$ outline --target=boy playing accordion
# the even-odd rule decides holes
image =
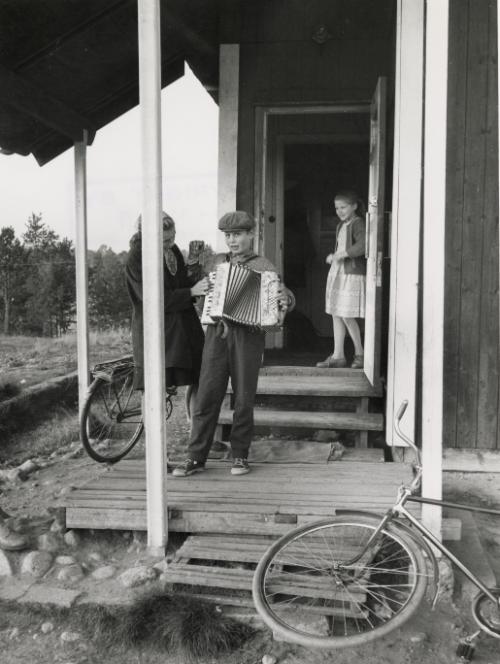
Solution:
[[[185,461],[172,472],[175,477],[183,477],[205,470],[205,465],[215,432],[223,399],[226,393],[228,380],[230,376],[234,395],[234,411],[230,439],[233,461],[231,475],[244,475],[251,471],[247,459],[253,432],[253,411],[258,379],[265,343],[265,332],[255,326],[224,321],[223,325],[215,322],[207,326],[198,391],[193,410],[190,440]],[[228,261],[234,264],[243,265],[257,272],[278,272],[271,262],[253,252],[255,221],[248,213],[241,211],[226,213],[219,221],[218,228],[224,233],[229,253],[216,255],[215,265]],[[294,303],[293,294],[281,285],[278,296],[278,304],[281,324],[287,311]]]

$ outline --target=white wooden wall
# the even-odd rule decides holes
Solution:
[[[416,392],[418,284],[421,211],[421,195],[424,59],[424,0],[398,0],[396,70],[394,157],[391,247],[391,266],[386,416],[387,440],[388,445],[402,445],[393,428],[393,418],[403,400],[407,399],[409,403],[402,425],[403,430],[413,440],[415,436],[415,414]]]

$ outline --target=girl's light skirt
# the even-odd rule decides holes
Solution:
[[[345,273],[343,261],[339,261],[332,264],[328,275],[326,289],[325,306],[325,310],[328,314],[345,318],[365,318],[365,282],[366,280],[364,275],[350,274]]]

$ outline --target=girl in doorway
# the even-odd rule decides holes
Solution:
[[[347,366],[344,348],[346,330],[354,343],[354,358],[350,368],[364,368],[364,353],[357,318],[365,318],[365,284],[366,276],[365,241],[365,208],[363,203],[354,191],[341,191],[335,197],[335,211],[341,223],[337,227],[335,252],[328,255],[326,261],[330,266],[326,288],[326,311],[333,319],[334,351],[324,361],[318,362],[316,366],[324,368],[341,368]]]

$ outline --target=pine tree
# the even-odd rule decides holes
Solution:
[[[23,264],[26,259],[26,252],[19,239],[15,238],[15,230],[11,227],[3,227],[0,231],[0,298],[3,309],[3,333],[7,335],[10,333],[12,325],[12,310],[18,306],[23,298],[22,292],[23,280]]]

